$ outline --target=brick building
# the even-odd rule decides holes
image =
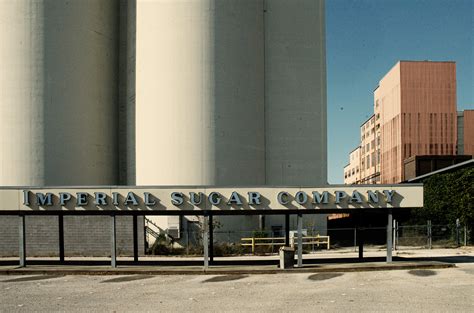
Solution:
[[[386,184],[397,183],[405,180],[404,167],[405,160],[414,156],[451,156],[459,154],[474,155],[474,110],[467,110],[462,113],[456,112],[456,62],[410,61],[399,61],[380,81],[374,92],[374,114],[361,126],[360,165],[360,183],[379,183]],[[345,167],[345,184],[355,183],[346,177],[347,172]],[[358,162],[351,160],[351,164]]]

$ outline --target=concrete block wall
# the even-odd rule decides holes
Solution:
[[[111,242],[111,217],[107,216],[64,216],[64,238],[65,256],[110,256]],[[26,249],[27,257],[40,256],[45,256],[52,257],[59,256],[59,243],[58,220],[58,216],[27,216],[25,221],[26,229]],[[19,236],[19,216],[0,216],[0,256],[18,256]],[[129,256],[133,255],[133,231],[132,216],[117,216],[116,221],[116,226],[117,254],[123,256]],[[144,217],[138,217],[138,236],[139,254],[144,256]]]

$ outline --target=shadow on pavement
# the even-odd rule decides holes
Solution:
[[[219,276],[216,276],[203,281],[203,283],[216,282],[222,282],[239,280],[245,278],[249,276],[247,275],[223,275]]]
[[[135,266],[203,266],[203,260],[188,260],[184,259],[174,260],[139,260],[138,262],[118,259],[116,265]],[[371,263],[386,262],[386,257],[366,257],[362,259],[356,258],[324,258],[304,259],[303,263],[306,265],[341,264]],[[428,257],[409,257],[393,256],[393,262],[402,261],[408,262],[433,261],[448,263],[474,263],[474,256],[469,256],[464,255],[460,256]],[[27,260],[27,265],[62,265],[81,266],[94,265],[98,266],[103,265],[110,265],[111,262],[107,260],[66,260],[62,262],[58,260],[48,260],[34,259],[32,260]],[[237,266],[254,265],[279,265],[279,259],[240,260],[219,258],[219,260],[214,260],[209,262],[210,265],[233,265]],[[9,260],[4,261],[0,260],[0,266],[14,266],[19,264],[19,261]]]
[[[11,282],[24,282],[35,281],[52,279],[60,277],[64,277],[61,275],[40,275],[36,276],[29,276],[17,278],[1,281],[2,283]]]
[[[453,256],[433,257],[421,257],[407,258],[408,260],[419,261],[434,261],[448,263],[474,263],[474,256],[464,255],[461,255],[457,256]]]
[[[132,281],[148,279],[153,277],[155,276],[147,275],[130,275],[126,276],[123,276],[115,278],[109,279],[100,282],[103,283],[113,283],[128,282]]]
[[[432,276],[437,275],[437,272],[432,270],[409,270],[408,273],[415,276],[424,277]]]
[[[310,275],[308,278],[309,280],[318,281],[326,280],[331,279],[337,277],[339,277],[343,275],[343,273],[315,273],[317,274]]]

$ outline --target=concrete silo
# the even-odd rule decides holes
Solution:
[[[264,137],[264,82],[263,1],[247,0],[236,1],[204,0],[197,1],[191,0],[137,0],[136,70],[136,185],[264,185],[265,174]]]
[[[151,0],[137,0],[136,63],[136,123],[135,127],[136,149],[136,185],[261,185],[265,184],[264,101],[264,23],[263,0],[224,1],[220,0]],[[219,221],[228,229],[258,229],[258,220],[252,217],[230,218],[220,216]],[[178,217],[148,217],[166,229],[183,227],[190,229],[194,218],[180,221]]]
[[[0,64],[0,132],[1,136],[0,171],[0,185],[96,185],[117,183],[117,126],[118,22],[118,5],[116,0],[86,1],[44,0],[2,0],[0,4]]]
[[[114,185],[118,183],[118,133],[117,129],[119,74],[119,0],[0,0],[0,186],[27,186]],[[96,255],[97,251],[87,250],[87,241],[93,241],[100,252],[106,254],[109,246],[108,217],[85,216],[81,217],[64,217],[65,238],[68,254]],[[57,251],[57,240],[58,218],[46,216],[27,218],[28,254],[53,256]],[[5,216],[0,221],[0,227],[14,239],[18,233],[17,216]],[[119,236],[124,237],[132,230],[131,218],[119,217],[117,222],[120,229]],[[0,251],[16,251],[17,238],[15,242],[1,241]]]
[[[326,182],[326,86],[324,1],[304,0],[289,1],[279,0],[256,1],[252,0],[231,1],[217,0],[137,0],[136,62],[136,152],[136,185],[316,185]],[[253,223],[234,219],[228,223],[248,229],[258,227],[253,217]]]
[[[270,185],[315,185],[327,183],[327,155],[326,94],[325,24],[324,0],[267,0],[265,4],[265,89],[266,183]]]
[[[324,0],[267,0],[265,4],[265,91],[266,184],[271,185],[310,186],[327,184],[327,129],[326,98],[325,17]],[[322,235],[327,233],[327,215],[305,215],[303,223],[305,229],[313,229]],[[282,226],[284,222],[281,216],[269,216],[264,224]],[[296,229],[296,218],[292,217],[290,221],[290,229]]]

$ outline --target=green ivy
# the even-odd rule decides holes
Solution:
[[[452,173],[438,174],[432,176],[423,181],[424,187],[424,208],[413,211],[414,222],[418,222],[431,220],[433,225],[448,225],[454,228],[456,223],[456,219],[460,219],[461,225],[467,225],[472,231],[474,224],[474,168],[461,169]],[[471,240],[474,232],[471,231]]]

